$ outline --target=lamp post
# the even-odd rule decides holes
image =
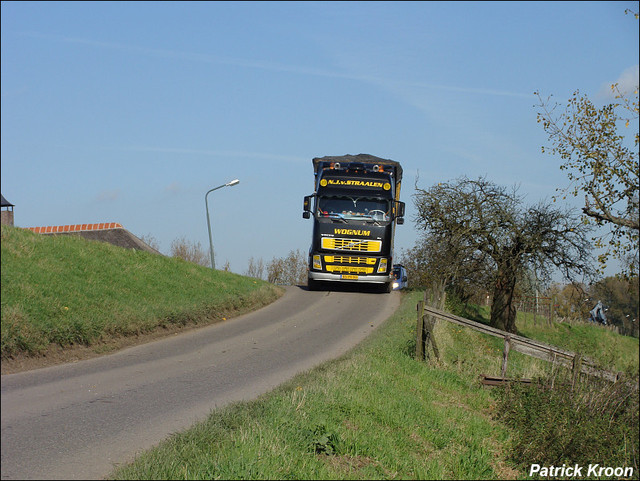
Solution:
[[[216,190],[224,187],[237,185],[239,182],[238,178],[227,183],[211,189],[205,194],[205,202],[207,218],[207,222],[210,245],[211,268],[215,269],[214,251],[213,248],[211,232],[210,219],[207,198],[208,194]]]

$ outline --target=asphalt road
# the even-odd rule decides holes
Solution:
[[[95,359],[1,377],[1,479],[100,479],[109,475],[114,467],[133,459],[136,454],[155,445],[172,433],[180,431],[205,418],[214,409],[234,401],[253,399],[303,371],[344,354],[393,313],[399,304],[400,293],[382,294],[342,291],[312,292],[300,287],[289,287],[283,297],[261,310],[227,321]]]

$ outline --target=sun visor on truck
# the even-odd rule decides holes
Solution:
[[[318,195],[338,195],[388,197],[392,196],[393,190],[391,185],[387,179],[363,178],[346,178],[342,177],[338,178],[334,178],[327,176],[321,179],[318,186]]]
[[[396,182],[400,182],[402,178],[403,172],[399,162],[388,159],[381,158],[367,154],[360,154],[356,155],[330,156],[312,158],[312,162],[314,167],[314,172],[317,176],[319,170],[333,163],[333,165],[337,163],[345,167],[350,164],[354,164],[361,163],[370,166],[376,165],[383,166],[390,168],[393,173]]]

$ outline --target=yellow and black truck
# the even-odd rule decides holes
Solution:
[[[303,218],[313,218],[313,231],[308,263],[308,289],[316,290],[325,282],[344,282],[377,284],[381,292],[391,292],[393,279],[392,270],[395,226],[404,222],[405,204],[399,200],[402,175],[402,168],[399,162],[367,154],[328,156],[313,159],[314,175],[314,194],[304,197]]]

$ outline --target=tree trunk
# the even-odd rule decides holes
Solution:
[[[496,283],[494,287],[493,303],[491,309],[491,318],[490,322],[491,326],[512,333],[516,333],[516,327],[515,323],[516,317],[516,308],[513,302],[513,295],[517,277],[508,270],[499,268]]]

